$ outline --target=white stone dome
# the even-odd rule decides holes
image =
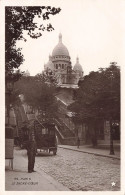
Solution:
[[[54,65],[52,61],[51,60],[51,56],[49,54],[49,59],[48,63],[44,65],[45,70],[46,69],[49,69],[54,70]]]
[[[79,63],[79,58],[77,56],[76,60],[76,64],[74,66],[73,70],[75,71],[79,71],[83,72],[83,68],[82,67]]]
[[[69,56],[69,54],[68,50],[64,44],[62,42],[62,35],[60,32],[59,37],[59,42],[55,47],[53,50],[52,55],[53,56]]]

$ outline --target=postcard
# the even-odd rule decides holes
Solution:
[[[125,24],[124,26],[125,10],[125,0],[101,0],[69,0],[65,1],[59,0],[48,0],[20,1],[16,0],[10,1],[0,0],[1,32],[0,31],[1,47],[0,62],[1,86],[1,104],[0,108],[1,114],[0,120],[1,128],[0,144],[1,148],[0,157],[1,179],[0,190],[2,195],[6,194],[35,193],[64,193],[68,194],[72,193],[95,194],[116,194],[121,195],[125,194],[124,175],[125,170],[124,167],[125,160],[124,155],[124,140],[125,136],[123,131],[124,127],[123,119],[124,113],[123,107],[124,101],[124,68],[123,57]]]

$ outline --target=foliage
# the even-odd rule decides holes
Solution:
[[[109,119],[111,118],[115,120],[116,119],[120,119],[120,71],[119,67],[117,67],[115,62],[111,63],[110,67],[104,69],[100,69],[96,72],[92,72],[88,75],[84,77],[84,80],[79,83],[79,88],[76,95],[76,101],[68,107],[71,111],[76,113],[74,120],[79,121],[91,121],[101,117],[102,118]]]
[[[21,103],[19,96],[19,90],[17,90],[15,89],[12,93],[11,97],[10,95],[10,100],[9,100],[11,105],[13,106],[11,107],[19,106]]]
[[[56,91],[55,90],[55,86],[51,84],[47,85],[49,84],[45,82],[41,79],[42,80],[38,80],[38,76],[34,77],[30,77],[32,76],[28,77],[23,77],[16,83],[16,87],[19,91],[20,89],[20,94],[23,94],[25,99],[25,102],[29,105],[33,107],[33,108],[38,110],[46,114],[46,117],[54,117],[55,113],[57,110],[57,104],[54,96]]]
[[[53,85],[56,86],[57,84],[57,80],[54,74],[51,70],[45,70],[47,71],[43,71],[41,74],[37,74],[35,77],[36,80],[40,82],[44,82],[49,85]]]
[[[90,72],[90,74],[85,76],[83,80],[79,82],[79,88],[76,93],[75,100],[75,102],[69,106],[69,110],[75,113],[75,116],[71,118],[76,124],[80,122],[81,123],[86,123],[88,127],[88,133],[94,147],[97,146],[97,124],[101,121],[105,120],[109,120],[111,125],[113,120],[120,120],[120,69],[116,64],[115,62],[112,62],[109,67],[104,69],[100,67],[99,71],[95,72]]]
[[[55,15],[60,12],[60,10],[62,9],[49,6],[34,6],[36,7],[30,6],[7,6],[5,9],[5,59],[6,57],[5,63],[5,67],[6,73],[10,72],[10,74],[13,74],[13,69],[18,69],[21,64],[23,63],[24,59],[24,57],[21,52],[21,48],[16,48],[16,41],[18,40],[22,40],[27,41],[23,36],[23,31],[27,31],[28,35],[32,38],[37,38],[41,36],[42,36],[42,31],[47,31],[49,32],[55,29],[53,27],[49,22],[46,26],[45,24],[45,20],[49,20],[50,16],[51,15]],[[34,18],[36,17],[41,18],[41,25],[39,26],[34,22]]]
[[[6,71],[6,83],[9,82],[13,82],[13,83],[19,80],[23,74],[24,73],[19,70],[14,70],[16,71],[12,70],[11,69],[11,73],[10,71]]]

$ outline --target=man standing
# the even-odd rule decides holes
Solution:
[[[27,145],[27,149],[28,161],[28,171],[29,173],[34,172],[35,172],[34,169],[35,160],[36,150],[36,146],[35,137],[33,133],[31,136],[30,134],[29,140]]]

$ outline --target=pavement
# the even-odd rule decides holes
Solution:
[[[24,155],[25,150],[21,150],[17,147],[14,147],[14,154],[13,167],[13,171],[9,165],[9,160],[6,160],[5,169],[5,190],[8,191],[70,191],[69,189],[57,181],[52,177],[48,175],[42,170],[37,167],[35,164],[35,168],[36,172],[30,173],[27,172],[28,159]],[[110,156],[109,151],[109,146],[107,145],[105,146],[103,145],[97,148],[94,148],[90,145],[83,145],[78,148],[76,146],[62,145],[58,145],[59,148],[63,148],[69,150],[91,154],[104,157],[118,159],[120,160],[120,150],[119,146],[115,145],[114,148],[115,154]]]
[[[105,157],[117,159],[121,160],[120,159],[120,146],[121,145],[117,144],[115,145],[114,146],[114,155],[110,155],[109,152],[110,154],[110,146],[108,145],[100,145],[96,148],[93,148],[92,145],[83,145],[79,146],[79,148],[76,147],[78,146],[63,145],[58,145],[58,147],[70,150],[81,152],[95,155]]]
[[[6,160],[5,169],[5,190],[8,191],[71,191],[66,187],[62,185],[62,184],[57,181],[40,169],[39,169],[36,164],[35,167],[36,172],[28,173],[27,170],[28,163],[28,159],[23,155],[25,151],[23,150],[21,150],[17,147],[15,147],[14,150],[13,171],[9,165],[9,160]]]

